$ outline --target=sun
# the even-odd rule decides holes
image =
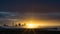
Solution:
[[[28,25],[30,28],[34,26],[33,24],[28,24]]]
[[[34,24],[26,24],[27,28],[35,28]]]
[[[33,23],[29,23],[28,25],[27,23],[25,28],[31,29],[38,28],[38,26],[37,25]]]

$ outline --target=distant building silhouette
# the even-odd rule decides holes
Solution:
[[[21,25],[23,26],[27,25],[25,24],[25,23]]]
[[[14,25],[17,26],[17,25],[18,24]]]
[[[15,24],[16,28],[18,26],[25,26],[27,24],[23,23],[25,24],[18,23],[20,24]]]
[[[18,25],[19,26],[21,26],[20,22]]]
[[[7,26],[9,25],[3,24],[3,26]]]

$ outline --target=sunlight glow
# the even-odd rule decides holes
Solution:
[[[34,26],[34,24],[27,24],[28,27],[33,28]]]
[[[33,24],[27,24],[27,28],[35,28],[35,25]]]
[[[26,28],[32,28],[30,29],[34,28],[38,28],[38,25],[30,23],[31,24],[26,24]]]
[[[20,20],[15,23],[18,24],[20,23],[22,25],[19,27],[23,28],[30,29],[34,29],[37,28],[35,29],[41,28],[45,28],[53,26],[60,26],[60,24],[54,21],[45,20],[41,20],[33,19],[26,19],[28,20],[24,20],[20,21]]]

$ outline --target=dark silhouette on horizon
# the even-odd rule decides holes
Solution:
[[[9,26],[7,24],[3,24],[3,26]]]

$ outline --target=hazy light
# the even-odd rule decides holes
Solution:
[[[33,28],[34,26],[34,24],[27,24],[28,29],[29,28]]]
[[[39,24],[36,22],[32,20],[28,20],[30,21],[26,21],[25,23],[25,25],[26,23],[25,28],[31,29],[38,28]]]
[[[60,23],[58,23],[55,21],[47,20],[43,20],[31,19],[25,19],[27,20],[22,20],[21,22],[20,20],[15,24],[19,24],[19,23],[24,25],[20,28],[22,28],[32,29],[39,28],[43,28],[55,26],[60,26]]]
[[[39,27],[35,24],[29,23],[31,24],[26,24],[26,28],[37,28]]]

